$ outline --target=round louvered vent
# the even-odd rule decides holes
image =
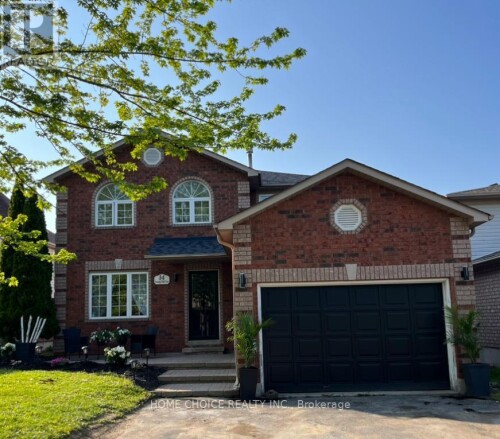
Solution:
[[[156,148],[149,148],[144,152],[143,157],[143,159],[146,164],[150,166],[154,166],[160,163],[162,156],[161,152]]]
[[[334,220],[336,225],[343,231],[354,231],[361,225],[362,221],[362,212],[353,204],[340,206],[335,212]]]

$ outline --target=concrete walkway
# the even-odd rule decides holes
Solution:
[[[150,402],[115,426],[94,432],[94,438],[106,437],[110,439],[163,438],[287,438],[378,439],[473,439],[478,438],[500,439],[500,403],[488,400],[460,399],[454,397],[422,396],[364,396],[321,399],[308,398],[300,399],[289,399],[273,406],[257,404],[247,405],[232,400],[203,398],[189,399],[158,399]]]

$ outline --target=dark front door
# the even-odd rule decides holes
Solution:
[[[219,339],[219,328],[218,271],[191,271],[189,274],[189,340],[215,340]]]
[[[444,389],[449,389],[448,365],[441,284],[420,284],[416,285],[373,285],[355,286],[262,288],[262,318],[271,318],[276,322],[263,335],[265,388],[282,392]]]

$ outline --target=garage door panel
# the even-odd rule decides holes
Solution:
[[[410,336],[386,336],[386,350],[388,357],[395,356],[410,356],[412,353],[412,345]]]
[[[356,369],[356,381],[363,383],[376,383],[385,381],[384,370],[384,366],[382,362],[358,362]]]
[[[326,333],[350,333],[351,329],[350,312],[326,312],[324,315],[325,329],[324,327]]]
[[[392,286],[386,286],[381,289],[382,295],[382,303],[388,307],[396,307],[400,308],[402,307],[407,308],[410,306],[410,302],[408,286],[404,285],[396,285]]]
[[[299,383],[308,384],[312,383],[316,384],[323,383],[323,368],[322,364],[314,363],[297,363],[297,375]]]
[[[295,350],[294,352],[297,360],[300,361],[306,359],[310,360],[314,359],[318,361],[322,360],[322,342],[321,338],[299,338],[294,340]]]
[[[292,302],[295,309],[300,310],[306,310],[311,309],[318,310],[320,307],[320,290],[317,288],[296,288],[293,297]]]
[[[268,341],[266,352],[266,357],[272,361],[292,361],[293,357],[291,339],[287,338],[285,339],[272,339]]]
[[[262,314],[264,318],[272,317],[277,323],[263,332],[264,348],[264,374],[266,390],[273,388],[281,392],[335,390],[346,391],[434,389],[449,389],[448,363],[446,347],[442,293],[441,284],[410,285],[398,285],[328,286],[324,287],[262,288]]]
[[[389,331],[411,331],[411,320],[409,311],[387,311],[382,313],[383,319],[385,324],[385,328]]]
[[[382,340],[378,337],[358,337],[355,339],[356,353],[358,358],[362,359],[368,357],[371,359],[376,358],[382,358]]]
[[[443,325],[443,314],[441,311],[433,310],[417,310],[415,314],[416,329],[420,331],[437,331],[441,332],[441,329]]]
[[[329,337],[325,340],[326,350],[326,354],[328,358],[352,358],[352,342],[350,337]]]
[[[433,284],[412,285],[413,297],[415,307],[430,306],[435,307],[442,305],[442,292],[440,286]]]
[[[322,291],[322,306],[326,309],[336,309],[334,310],[343,309],[347,309],[350,307],[349,294],[349,287],[325,287]]]
[[[414,364],[411,362],[389,362],[387,365],[388,380],[391,382],[394,381],[412,381],[414,378]]]
[[[443,380],[444,376],[446,379],[448,375],[448,369],[447,365],[445,361],[420,361],[416,363],[417,365],[418,377],[420,381],[424,382],[431,381],[438,381]]]
[[[290,364],[283,363],[285,364],[273,364],[269,366],[269,370],[268,381],[278,384],[284,383],[288,384],[294,382],[294,375],[295,375],[293,366]]]
[[[377,307],[380,305],[379,300],[379,294],[378,287],[372,287],[366,286],[368,287],[354,289],[354,292],[350,292],[354,297],[354,306],[371,307]]]
[[[282,312],[289,312],[291,309],[291,293],[285,290],[281,289],[276,289],[273,291],[271,291],[267,294],[262,295],[262,304],[263,308],[270,312],[276,310]]]
[[[427,356],[431,355],[434,356],[438,355],[443,351],[444,339],[442,335],[431,335],[427,336],[416,336],[415,347],[416,345],[416,356]]]
[[[321,321],[319,318],[319,313],[309,313],[301,312],[296,314],[294,325],[294,332],[299,335],[306,334],[315,334],[321,337]]]
[[[350,384],[354,384],[354,368],[352,362],[336,362],[332,363],[328,362],[327,367],[326,376],[327,382],[333,383]]]
[[[282,337],[286,336],[291,337],[292,335],[292,316],[289,314],[280,313],[276,312],[266,313],[263,317],[266,319],[270,318],[274,321],[273,325],[264,331],[265,334],[271,337],[278,336]]]
[[[361,331],[380,331],[380,312],[376,311],[371,312],[354,312],[353,314],[354,332]]]

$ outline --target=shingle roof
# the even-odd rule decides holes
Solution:
[[[148,251],[146,257],[149,258],[174,258],[197,257],[215,257],[226,256],[227,254],[223,246],[218,242],[216,236],[212,237],[198,237],[176,238],[156,238],[153,244]]]
[[[473,198],[496,197],[500,197],[500,185],[497,183],[495,183],[486,187],[457,192],[451,193],[446,196],[449,198]]]
[[[266,171],[258,171],[260,175],[261,186],[291,186],[296,184],[304,180],[309,177],[309,175],[295,174],[278,172]]]
[[[500,259],[500,251],[497,251],[481,257],[476,259],[472,261],[473,265],[475,265],[486,262],[494,260]]]

